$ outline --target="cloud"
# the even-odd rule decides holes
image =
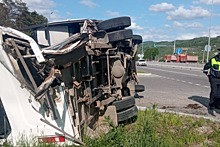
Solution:
[[[200,0],[196,2],[205,4],[210,5],[211,5],[213,1],[213,4],[220,5],[220,0]]]
[[[143,40],[152,41],[171,41],[171,39],[172,41],[171,36],[162,34],[158,34],[144,33],[146,34],[142,35]]]
[[[73,14],[71,12],[67,11],[66,14],[68,17],[73,17]]]
[[[206,30],[201,31],[203,32],[193,33],[186,33],[181,35],[176,38],[176,39],[180,40],[184,40],[191,39],[199,37],[208,37],[209,35],[209,31],[208,29]],[[220,26],[214,26],[212,27],[211,28],[210,33],[210,37],[215,37],[220,36]],[[212,43],[212,40],[211,41]]]
[[[143,40],[152,41],[168,41],[175,40],[172,38],[174,38],[172,34],[168,32],[170,32],[170,29],[165,29],[151,28],[147,28],[146,28],[143,33],[143,30],[140,34],[142,35]]]
[[[177,37],[176,40],[187,40],[199,37],[202,37],[198,34],[190,33],[185,33],[187,34],[183,34]]]
[[[50,8],[48,9],[55,7],[55,2],[52,0],[24,0],[25,3],[27,3],[27,5],[30,11],[32,11],[33,8],[33,10],[40,9],[46,9]]]
[[[187,28],[194,24],[194,23],[185,23],[176,21],[175,24],[183,28],[181,29],[175,29],[179,31],[177,31],[173,28],[174,24],[172,25],[167,24],[165,25],[166,29],[151,28],[147,28],[143,31],[142,29],[142,32],[138,32],[142,35],[143,40],[148,41],[152,40],[153,41],[165,41],[182,40],[186,40],[201,37],[208,37],[209,30],[203,26],[204,27],[200,30],[197,30],[191,31],[191,29]],[[215,37],[220,36],[220,26],[214,26],[212,27],[211,28],[210,35],[211,37]],[[196,25],[198,23],[196,22],[195,22]],[[185,25],[187,26],[184,26]],[[145,33],[142,33],[143,32]],[[212,43],[212,40],[211,41]]]
[[[208,10],[203,9],[200,7],[191,7],[190,9],[186,9],[182,6],[181,5],[178,9],[171,11],[167,12],[167,19],[170,20],[185,20],[183,19],[188,20],[193,19],[206,18],[212,15],[211,14]]]
[[[183,23],[176,21],[174,21],[173,24],[174,27],[178,27],[187,28],[200,28],[204,26],[202,24],[198,22],[188,23]]]
[[[24,1],[27,5],[27,6],[29,9],[29,11],[36,11],[38,13],[43,15],[48,18],[49,21],[52,21],[57,20],[61,18],[58,14],[58,11],[54,10],[55,6],[56,8],[56,3],[52,0],[24,0]]]
[[[80,0],[80,3],[90,8],[93,8],[97,6],[98,5],[91,0]]]
[[[164,3],[157,4],[153,5],[152,4],[149,8],[150,11],[161,12],[169,11],[174,9],[176,7],[174,5],[167,3],[164,2]]]
[[[172,27],[168,24],[165,24],[164,27],[166,28],[170,28]]]
[[[210,30],[210,35],[211,37],[215,37],[220,36],[220,26],[212,26]],[[208,37],[209,35],[209,31],[207,27],[207,31],[203,31],[201,36],[205,36]]]
[[[106,15],[112,17],[116,17],[120,15],[119,12],[112,11],[108,10],[107,12],[106,10]]]
[[[174,21],[173,24],[173,26],[178,27],[182,27],[183,25],[183,24],[177,21]]]
[[[138,23],[135,22],[135,18],[131,17],[131,26],[128,28],[135,30],[143,30],[144,28],[136,24]]]
[[[130,29],[139,30],[143,30],[144,28],[136,24],[136,22],[131,22],[131,26],[129,27]]]

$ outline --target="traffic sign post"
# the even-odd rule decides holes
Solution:
[[[142,54],[138,54],[137,56],[141,59],[143,59],[144,55]]]
[[[181,48],[177,48],[176,51],[176,53],[177,55],[182,53],[182,49]]]
[[[207,51],[207,57],[206,62],[208,62],[209,58],[209,52],[211,51],[211,47],[208,43],[208,45],[205,45],[204,50]]]
[[[211,46],[209,45],[205,45],[204,50],[206,51],[210,51],[211,50]]]

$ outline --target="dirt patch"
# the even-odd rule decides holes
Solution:
[[[161,109],[166,109],[173,108],[177,108],[174,106],[162,106]]]
[[[93,139],[98,138],[103,135],[108,133],[108,132],[114,127],[110,126],[109,122],[107,122],[104,118],[100,118],[99,121],[98,120],[95,126],[97,126],[93,129],[89,128],[91,127],[86,127],[86,135]]]
[[[200,105],[195,103],[196,104],[189,104],[185,107],[183,108],[190,109],[198,109],[203,107],[201,106]]]

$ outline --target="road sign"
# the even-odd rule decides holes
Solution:
[[[211,46],[209,45],[205,45],[204,50],[206,51],[210,51],[211,50]]]
[[[143,54],[139,54],[137,55],[139,58],[143,58],[145,56]]]
[[[177,48],[176,51],[177,54],[181,54],[182,53],[182,49],[181,48]]]

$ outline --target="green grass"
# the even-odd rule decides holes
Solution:
[[[111,131],[107,134],[103,135],[99,138],[95,139],[91,139],[86,137],[84,141],[88,147],[100,147],[104,146],[109,147],[120,147],[124,146],[129,147],[178,147],[187,146],[185,147],[192,146],[220,146],[220,138],[219,140],[220,132],[220,123],[213,122],[209,120],[206,120],[202,118],[195,118],[187,116],[182,116],[169,113],[161,113],[154,110],[148,110],[144,111],[139,111],[138,116],[136,122],[126,125],[121,125],[117,127],[113,127]]]
[[[83,140],[87,147],[142,147],[183,147],[200,146],[198,147],[214,146],[212,147],[220,146],[220,122],[215,122],[201,118],[196,118],[189,116],[185,116],[169,113],[162,113],[157,111],[154,106],[153,109],[149,109],[144,111],[139,111],[137,116],[135,120],[131,120],[124,125],[120,125],[116,127],[110,122],[112,121],[107,121],[111,129],[108,134],[100,134],[98,138],[91,138],[84,136]],[[27,147],[30,145],[30,139],[28,142],[27,138],[21,136],[21,140],[17,142],[18,146]],[[49,147],[55,146],[57,144],[39,144],[32,140],[32,146]],[[4,144],[5,147],[10,147],[10,142]]]
[[[137,70],[137,73],[145,73],[145,72],[141,70]]]

